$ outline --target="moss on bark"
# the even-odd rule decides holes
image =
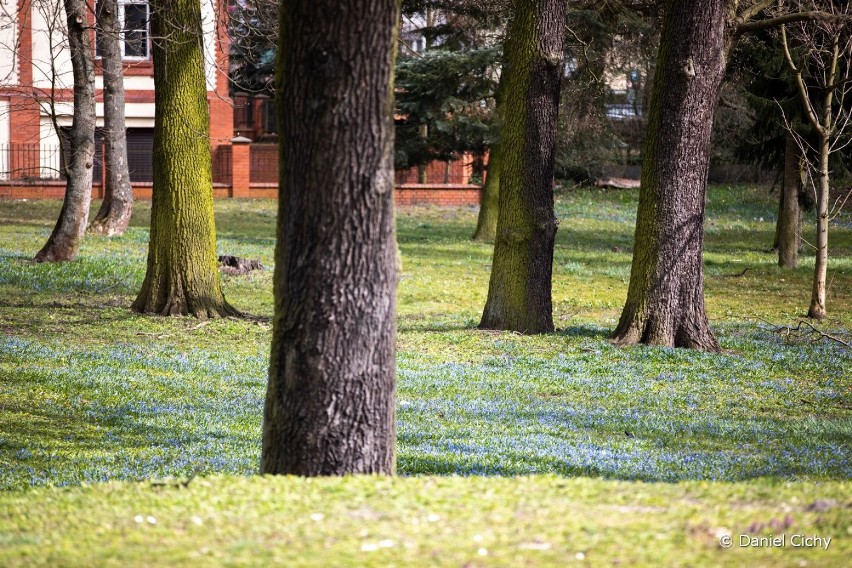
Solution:
[[[170,316],[191,315],[201,318],[236,315],[237,311],[225,301],[221,288],[217,262],[209,134],[209,116],[204,69],[200,4],[195,0],[151,1],[155,81],[157,86],[155,98],[155,124],[153,158],[153,194],[149,250],[146,276],[139,295],[131,308],[138,312]]]
[[[553,251],[557,224],[553,203],[553,175],[556,122],[561,79],[566,3],[553,0],[538,0],[519,4],[510,28],[506,48],[504,123],[501,128],[499,214],[488,297],[480,325],[484,329],[502,329],[528,333],[553,331],[551,285]]]

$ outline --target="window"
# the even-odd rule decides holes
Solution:
[[[122,31],[119,40],[122,58],[126,60],[149,60],[149,8],[147,2],[128,0],[118,0],[118,11],[119,25]],[[100,42],[96,42],[96,54],[101,57],[102,51]]]

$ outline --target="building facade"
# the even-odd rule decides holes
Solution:
[[[59,179],[59,138],[56,129],[71,126],[73,105],[73,79],[62,0],[0,0],[0,177],[9,180]],[[151,53],[150,8],[144,0],[119,0],[119,18],[123,28],[121,43],[123,55],[129,161],[133,185],[150,182],[154,119],[154,83]],[[223,11],[217,9],[216,0],[200,0],[202,11],[206,82],[210,107],[211,147],[215,157],[219,145],[229,145],[233,134],[233,108],[228,97],[228,36]],[[97,127],[103,127],[102,73],[97,54],[97,37],[93,30],[92,43],[96,59]],[[96,162],[95,185],[100,183],[101,168]]]

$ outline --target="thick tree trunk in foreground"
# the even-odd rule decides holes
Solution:
[[[501,170],[500,161],[500,146],[499,141],[490,147],[486,179],[481,191],[480,208],[476,228],[471,240],[485,242],[493,242],[496,237],[497,225],[499,210],[499,191]]]
[[[512,330],[524,333],[539,333],[553,331],[551,287],[552,262],[557,223],[554,211],[553,180],[554,155],[565,30],[566,3],[558,0],[536,0],[518,4],[505,48],[507,62],[504,121],[501,131],[501,173],[499,197],[499,215],[488,297],[480,325],[482,329]]]
[[[193,315],[200,318],[234,315],[236,311],[226,303],[221,288],[217,262],[209,138],[209,117],[204,69],[200,4],[195,0],[152,1],[153,54],[156,88],[153,163],[153,195],[147,271],[140,293],[132,307],[137,312],[164,315]]]
[[[785,163],[784,178],[780,202],[777,236],[778,260],[779,266],[787,268],[796,268],[798,264],[798,254],[801,238],[802,213],[799,202],[799,196],[801,189],[801,157],[799,148],[794,137],[789,132],[786,136],[785,151]]]
[[[121,53],[119,39],[120,30],[117,0],[97,0],[97,23],[103,64],[104,106],[104,165],[106,173],[106,182],[103,202],[95,218],[88,229],[92,232],[111,236],[123,234],[129,224],[132,211],[133,195],[129,175],[124,107],[125,101]]]
[[[92,48],[87,22],[87,6],[84,0],[64,0],[63,4],[67,15],[68,42],[72,65],[74,88],[74,106],[72,126],[67,134],[60,133],[60,137],[67,139],[67,154],[63,152],[64,163],[63,168],[66,179],[66,192],[59,218],[46,244],[35,256],[35,260],[40,262],[67,261],[75,258],[86,229],[90,209],[95,148],[94,140],[95,126],[95,77]]]
[[[627,300],[614,336],[618,344],[641,343],[719,351],[719,346],[710,329],[704,304],[703,227],[712,124],[717,99],[726,64],[726,23],[722,0],[669,0],[667,4],[653,90],[644,156],[632,269]]]
[[[819,156],[820,160],[818,173],[819,181],[817,196],[817,237],[814,276],[811,301],[807,317],[818,319],[823,319],[827,315],[826,306],[826,290],[828,255],[828,226],[829,222],[828,213],[830,172],[829,170],[830,140],[828,135],[821,133],[820,137]],[[830,114],[831,111],[830,100],[828,106]]]
[[[269,380],[264,417],[261,473],[336,476],[351,473],[394,473],[395,419],[395,317],[396,255],[393,206],[393,173],[392,74],[398,4],[395,0],[292,0],[282,3],[279,81],[281,140],[280,196],[274,284],[275,306]]]

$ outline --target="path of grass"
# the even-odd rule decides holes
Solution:
[[[374,560],[419,555],[434,541],[436,563],[542,561],[585,557],[651,561],[647,538],[685,564],[746,557],[722,555],[710,537],[719,527],[768,535],[790,510],[796,524],[785,529],[833,533],[835,550],[849,550],[850,485],[831,482],[852,478],[852,356],[836,342],[787,341],[764,322],[788,323],[807,309],[812,256],[796,271],[780,271],[766,248],[772,237],[774,203],[758,191],[718,187],[710,191],[707,233],[707,303],[712,324],[726,352],[719,355],[655,348],[616,349],[606,340],[626,296],[636,192],[576,191],[560,197],[557,208],[561,223],[554,266],[555,335],[532,337],[475,331],[487,287],[491,248],[468,241],[476,211],[418,208],[399,211],[399,237],[405,267],[399,293],[398,422],[399,473],[405,476],[460,474],[476,478],[415,478],[381,482],[387,493],[377,506],[377,541],[394,540],[395,546],[370,552]],[[270,331],[271,271],[244,277],[223,277],[228,299],[255,319],[212,321],[137,317],[126,310],[143,277],[148,205],[139,203],[130,233],[121,238],[88,238],[77,262],[39,266],[28,260],[49,235],[57,202],[1,202],[0,217],[0,490],[0,548],[19,561],[49,561],[69,552],[68,544],[102,535],[106,557],[143,564],[139,551],[115,552],[120,543],[164,542],[163,559],[191,561],[202,547],[228,558],[284,554],[278,544],[303,538],[305,551],[328,545],[337,560],[355,563],[371,540],[353,536],[360,503],[373,490],[374,480],[323,480],[328,494],[307,492],[302,502],[276,507],[276,500],[304,494],[306,482],[207,477],[216,474],[252,475],[256,471]],[[219,250],[272,263],[274,205],[270,202],[218,201]],[[852,226],[847,215],[833,226],[828,330],[848,339],[852,327]],[[490,524],[476,495],[490,492],[507,517],[532,510],[530,524],[506,522],[486,547],[490,556],[479,559],[467,541]],[[452,511],[464,502],[457,521],[442,523],[442,532],[408,533],[402,517],[420,498],[435,489],[428,507]],[[59,490],[28,487],[187,476],[197,469],[201,477],[185,492],[153,493],[147,483]],[[493,476],[544,474],[653,481],[765,479],[739,484],[634,485],[600,480],[502,479]],[[203,503],[208,514],[231,520],[233,528],[199,529],[186,524],[184,512]],[[129,513],[152,500],[158,526],[137,525]],[[264,501],[271,490],[277,495],[256,517],[244,513],[243,494]],[[802,513],[808,502],[836,500],[825,515]],[[778,551],[725,551],[768,563]],[[309,515],[322,503],[327,520],[342,515],[342,522],[311,524]],[[836,558],[788,548],[784,560],[815,559]],[[95,542],[71,563],[91,564]],[[577,546],[577,537],[601,544],[596,557],[590,545]],[[290,527],[286,518],[289,506],[300,520]],[[183,518],[179,532],[162,519]],[[60,528],[75,515],[80,528]],[[538,530],[549,548],[531,541]]]

